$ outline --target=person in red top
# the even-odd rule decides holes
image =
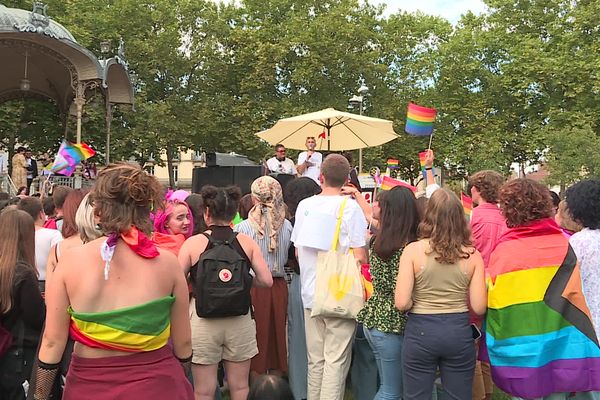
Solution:
[[[469,186],[472,199],[477,206],[473,209],[471,217],[471,227],[475,248],[481,253],[486,271],[490,256],[500,237],[507,229],[506,221],[497,204],[499,191],[506,179],[497,171],[485,170],[473,174],[469,179]],[[478,362],[476,365],[473,386],[473,400],[491,399],[493,388],[489,364]],[[471,321],[481,327],[481,319],[473,316]]]
[[[495,247],[498,239],[507,229],[505,218],[501,215],[500,210],[497,204],[498,191],[505,181],[504,177],[499,172],[488,170],[484,170],[473,174],[469,179],[469,185],[473,202],[478,206],[473,209],[471,217],[471,227],[475,246],[482,255],[485,267],[487,268],[491,252]]]

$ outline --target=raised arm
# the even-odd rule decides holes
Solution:
[[[341,190],[341,195],[349,195],[356,200],[362,211],[369,225],[372,226],[378,221],[373,220],[372,215],[372,208],[358,189],[352,186],[344,186]]]

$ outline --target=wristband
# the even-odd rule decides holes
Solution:
[[[433,170],[433,167],[427,167],[424,169],[428,171]]]
[[[192,353],[189,357],[183,358],[176,357],[179,362],[183,364],[186,363],[188,363],[192,361],[192,357],[193,355]]]
[[[45,370],[49,370],[47,371],[58,369],[60,365],[60,362],[51,364],[43,362],[38,357],[38,367]]]

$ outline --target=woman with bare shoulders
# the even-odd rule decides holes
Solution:
[[[195,290],[196,298],[190,306],[193,354],[192,367],[196,400],[212,400],[216,389],[218,362],[224,361],[230,393],[232,400],[246,400],[249,391],[248,382],[251,360],[258,352],[256,337],[256,326],[251,314],[249,297],[246,312],[241,315],[222,317],[199,317],[195,301],[202,301],[197,288],[203,285],[198,279],[201,256],[217,242],[227,242],[249,264],[254,274],[253,285],[260,287],[271,287],[273,283],[272,276],[262,255],[260,248],[252,238],[242,233],[235,234],[230,226],[230,222],[237,212],[241,194],[238,187],[218,188],[206,185],[202,190],[202,201],[204,208],[204,218],[208,227],[207,231],[187,239],[179,253],[179,261],[186,277],[190,273]],[[220,270],[219,280],[224,283],[232,279],[227,270]]]
[[[121,398],[134,399],[162,398],[177,399],[193,399],[193,391],[179,363],[186,364],[191,360],[191,341],[188,314],[188,295],[185,280],[174,255],[167,251],[159,251],[147,236],[151,227],[149,212],[160,201],[161,191],[158,181],[136,166],[129,164],[112,164],[101,172],[91,193],[95,214],[105,235],[82,246],[71,248],[61,256],[46,297],[48,310],[33,390],[35,399],[47,399],[58,370],[58,366],[69,332],[76,343],[67,378],[63,399],[79,399],[92,397],[99,400]],[[172,347],[166,344],[172,338]]]
[[[429,200],[424,218],[419,227],[420,240],[408,244],[401,256],[395,292],[395,304],[398,309],[409,312],[405,329],[402,356],[404,398],[418,400],[430,399],[436,371],[440,369],[444,390],[452,399],[467,400],[472,399],[472,384],[475,365],[475,355],[474,336],[469,323],[469,303],[475,314],[482,315],[486,310],[486,292],[483,259],[471,242],[471,233],[459,198],[448,189],[441,188],[434,192]]]
[[[65,199],[63,207],[63,236],[64,240],[52,246],[48,258],[46,269],[46,287],[51,282],[51,278],[62,253],[73,247],[80,246],[92,240],[99,238],[103,233],[96,228],[95,218],[93,216],[93,209],[89,201],[89,192],[79,189],[70,192]],[[87,233],[91,233],[90,237]]]

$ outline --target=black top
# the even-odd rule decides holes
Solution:
[[[229,239],[233,233],[233,229],[229,226],[223,226],[211,225],[206,229],[211,231],[210,235],[214,240],[219,241],[224,241]],[[247,255],[236,237],[232,244],[235,250],[243,257],[247,260],[249,266],[253,265],[252,264],[250,259]],[[190,278],[192,282],[195,282],[195,270],[197,267],[201,257],[201,254],[198,262],[190,268]],[[210,248],[210,241],[206,247],[205,251]]]
[[[15,268],[15,274],[12,297],[12,308],[6,313],[0,315],[0,324],[15,335],[17,334],[16,328],[19,317],[23,320],[25,328],[24,337],[24,346],[29,347],[37,347],[45,318],[46,309],[45,304],[40,292],[36,275],[26,264],[19,262]]]

